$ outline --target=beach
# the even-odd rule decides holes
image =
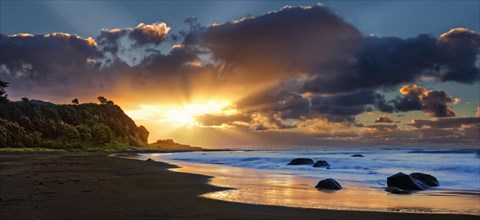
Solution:
[[[45,153],[43,154],[8,154],[0,155],[0,219],[290,219],[294,218],[311,219],[366,219],[370,220],[381,219],[478,219],[478,216],[457,214],[436,214],[329,210],[257,205],[220,201],[198,196],[223,189],[208,184],[209,176],[168,171],[175,166],[160,162],[151,162],[110,157],[106,154],[78,153],[67,153],[53,154]]]
[[[173,171],[211,176],[210,184],[215,186],[234,189],[208,193],[200,196],[208,198],[226,201],[253,204],[336,210],[429,213],[443,213],[480,215],[479,163],[477,149],[438,149],[420,150],[413,148],[395,148],[357,148],[353,149],[331,148],[284,150],[274,150],[198,152],[166,153],[168,154],[144,153],[129,157],[134,159],[143,160],[151,159],[177,165]],[[409,173],[420,172],[430,174],[438,178],[439,185],[407,195],[387,193],[387,177],[399,172]],[[321,179],[334,178],[342,186],[342,190],[334,191],[317,190],[315,186]],[[329,163],[329,167],[314,167],[310,165],[302,165],[292,166],[287,164],[294,158],[310,158],[314,161],[323,161]],[[360,155],[363,157],[354,157],[350,155]]]

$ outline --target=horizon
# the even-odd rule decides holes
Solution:
[[[1,1],[0,6],[0,79],[9,83],[7,90],[10,99],[19,101],[22,97],[60,104],[69,104],[77,97],[80,103],[95,102],[98,96],[104,96],[119,105],[127,115],[150,131],[149,143],[162,139],[172,139],[180,143],[209,148],[225,148],[286,149],[306,147],[376,147],[381,146],[425,148],[434,147],[478,148],[480,144],[480,7],[479,1],[412,2],[408,1],[382,2],[295,1],[263,2],[231,2],[205,1],[199,2],[108,2],[25,2]]]

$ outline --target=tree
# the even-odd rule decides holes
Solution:
[[[79,104],[79,100],[76,98],[75,97],[72,101],[72,104],[78,105]]]
[[[93,126],[91,130],[92,139],[98,143],[103,144],[111,142],[113,137],[112,136],[112,132],[110,128],[106,125],[102,123],[101,123]]]
[[[97,98],[101,104],[106,104],[108,100],[104,97],[102,96],[101,96],[97,97]]]
[[[65,123],[63,123],[58,126],[58,131],[59,139],[63,141],[64,142],[75,142],[80,140],[80,135],[78,131],[75,126],[70,125]]]
[[[8,98],[8,96],[5,90],[6,87],[8,87],[8,83],[0,80],[0,103],[5,103],[9,101]]]
[[[81,140],[88,141],[90,141],[92,139],[91,130],[87,125],[82,124],[77,126],[76,125],[77,130],[79,133]]]

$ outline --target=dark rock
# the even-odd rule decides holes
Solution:
[[[330,164],[326,161],[322,160],[318,160],[313,166],[314,167],[330,167]]]
[[[409,175],[400,172],[396,174],[387,178],[387,183],[388,187],[395,187],[399,188],[403,190],[423,190],[429,187],[427,186],[421,182],[413,178]]]
[[[397,187],[388,187],[385,191],[395,194],[410,194],[413,192],[409,190],[404,190]]]
[[[333,190],[338,190],[342,189],[342,187],[338,182],[331,178],[327,178],[329,179],[322,180],[314,187],[318,189]]]
[[[350,157],[365,157],[361,154],[355,154]]]
[[[438,186],[439,186],[439,183],[437,179],[433,176],[429,174],[421,173],[411,173],[410,176],[426,185],[433,187]]]
[[[150,162],[154,162],[154,160],[150,158],[149,158],[145,161]]]
[[[306,158],[297,158],[295,159],[294,159],[289,163],[286,165],[307,165],[314,164],[314,161],[312,159]]]

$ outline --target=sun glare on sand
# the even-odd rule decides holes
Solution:
[[[235,110],[227,108],[232,104],[230,102],[224,100],[220,101],[210,101],[203,103],[192,103],[181,105],[153,105],[141,104],[138,109],[125,111],[127,114],[135,120],[148,121],[163,124],[167,124],[178,127],[185,126],[189,127],[202,125],[194,119],[198,116],[207,114],[218,115],[228,115],[235,114]]]

